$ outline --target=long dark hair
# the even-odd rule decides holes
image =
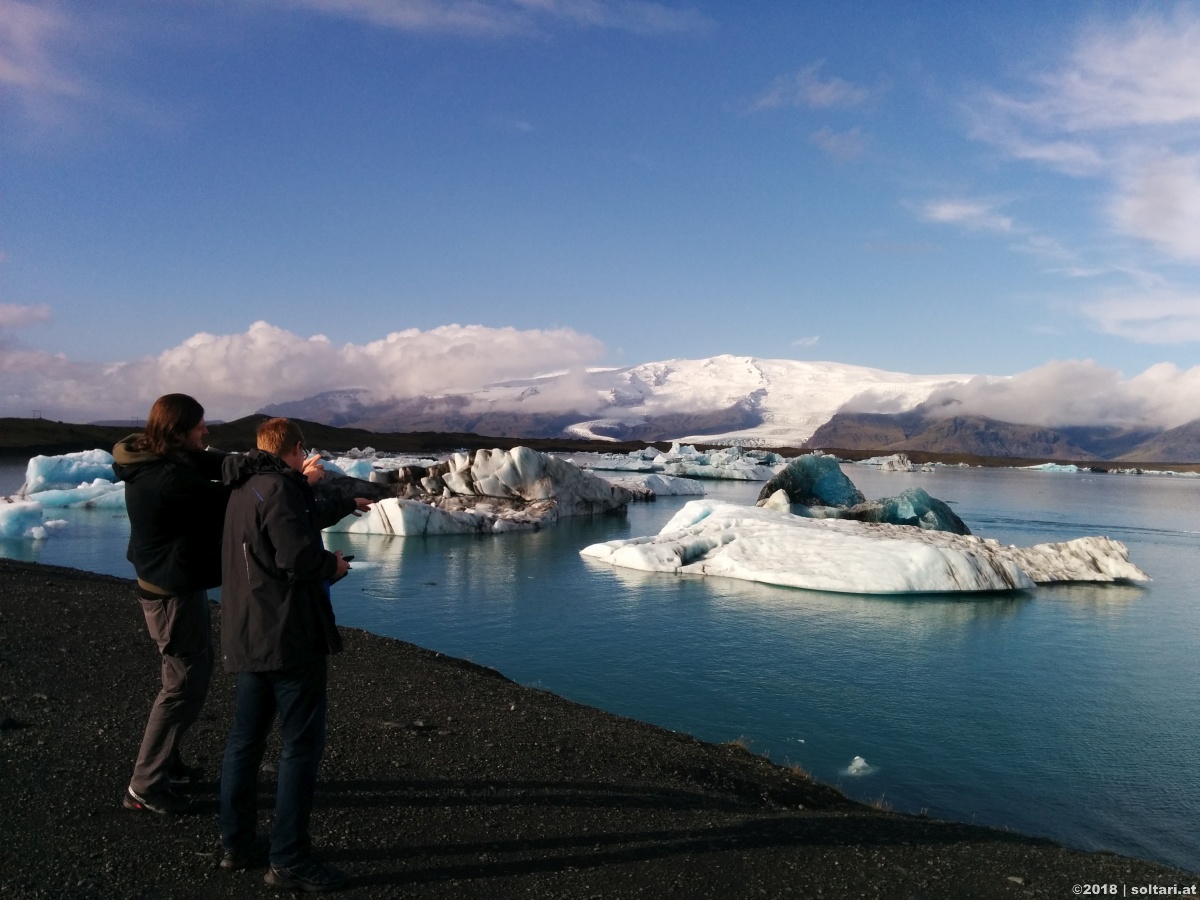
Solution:
[[[186,394],[175,393],[161,396],[154,403],[148,415],[144,433],[135,448],[163,456],[181,456],[184,437],[204,419],[204,410],[198,401]]]

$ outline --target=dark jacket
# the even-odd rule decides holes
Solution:
[[[272,454],[255,450],[244,456],[230,456],[225,461],[223,478],[233,489],[225,520],[222,559],[223,574],[221,644],[226,671],[277,671],[306,663],[342,650],[327,586],[337,567],[336,555],[324,549],[320,531],[356,509],[353,498],[342,498],[319,507],[305,477]]]
[[[127,557],[134,567],[139,579],[168,593],[184,593],[215,587],[221,583],[220,541],[229,489],[220,482],[223,454],[211,452],[186,452],[170,458],[134,449],[134,444],[143,435],[133,434],[120,441],[113,449],[115,476],[126,484],[125,498],[131,528]]]

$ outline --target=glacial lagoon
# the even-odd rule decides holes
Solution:
[[[1200,600],[1200,479],[946,468],[930,473],[886,473],[856,465],[845,470],[869,498],[920,486],[950,503],[976,534],[1023,546],[1101,533],[1128,544],[1131,558],[1155,579],[1148,585],[1065,585],[1012,594],[878,597],[803,591],[727,579],[640,573],[590,561],[577,554],[587,544],[654,533],[689,499],[682,496],[631,506],[626,515],[567,520],[539,533],[415,538],[330,534],[329,545],[356,555],[354,571],[334,591],[339,621],[492,666],[512,678],[602,708],[716,741],[741,740],[780,763],[796,764],[858,799],[883,802],[898,810],[1006,827],[1085,849],[1107,849],[1200,870]],[[0,541],[0,555],[131,577],[123,552],[129,526],[119,510],[53,510],[69,523],[43,541]],[[707,482],[708,497],[752,504],[760,484]],[[0,494],[20,487],[24,465],[0,464]]]

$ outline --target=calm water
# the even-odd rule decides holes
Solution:
[[[1156,579],[1150,586],[1065,586],[1016,595],[887,598],[809,592],[722,579],[635,573],[583,560],[576,551],[587,543],[655,532],[687,498],[631,507],[627,516],[566,521],[540,534],[410,539],[337,535],[329,543],[357,556],[353,574],[334,591],[339,621],[495,667],[511,678],[616,712],[719,742],[741,737],[779,762],[795,763],[859,799],[885,801],[899,810],[1007,827],[1086,849],[1106,848],[1200,871],[1200,607],[1194,588],[1200,572],[1200,479],[1075,475],[973,469],[901,474],[850,466],[846,470],[869,498],[920,485],[951,504],[976,533],[1021,545],[1102,533],[1127,543],[1133,559]],[[128,522],[110,511],[64,511],[71,524],[44,542],[0,542],[1,555],[130,576],[123,556]],[[708,495],[752,503],[758,485],[712,484]],[[0,494],[15,489],[22,476],[0,466]],[[856,755],[871,767],[865,775],[847,773]]]

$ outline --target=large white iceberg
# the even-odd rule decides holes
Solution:
[[[413,467],[396,475],[404,478],[388,484],[325,478],[317,489],[375,498],[371,511],[360,518],[348,517],[328,530],[401,535],[513,531],[538,528],[564,517],[610,512],[623,508],[636,497],[632,492],[581,469],[571,463],[521,446],[507,451],[498,449],[456,453],[446,462],[427,468]]]
[[[551,500],[519,509],[510,506],[477,501],[469,507],[446,507],[409,499],[390,497],[374,502],[370,510],[361,517],[348,516],[325,530],[332,532],[405,536],[508,532],[537,529],[550,521],[554,505]]]
[[[811,519],[768,508],[748,507],[712,500],[689,501],[657,535],[591,545],[581,550],[581,555],[628,568],[666,573],[714,575],[822,591],[877,594],[1028,590],[1041,583],[1076,581],[1150,580],[1144,572],[1130,562],[1124,544],[1102,537],[1088,537],[1066,542],[1023,548],[1004,546],[993,540],[903,526],[832,519]]]

